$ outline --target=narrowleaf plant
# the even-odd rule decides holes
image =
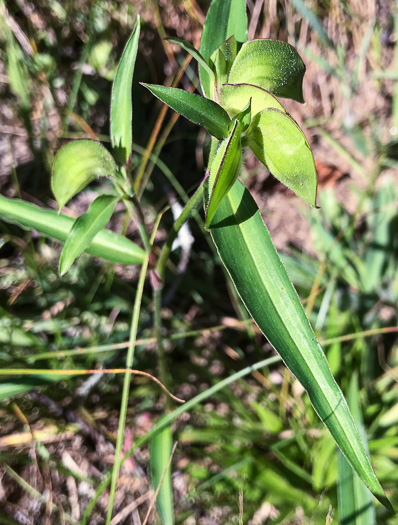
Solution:
[[[378,500],[388,509],[392,508],[377,479],[346,401],[330,370],[324,354],[313,332],[297,294],[277,253],[254,199],[239,180],[243,148],[249,148],[274,176],[311,206],[316,207],[317,178],[313,156],[304,134],[277,97],[303,102],[302,82],[306,67],[295,49],[285,42],[268,40],[247,41],[247,21],[245,0],[213,0],[206,19],[199,52],[188,42],[175,38],[168,40],[179,45],[198,62],[202,95],[175,88],[143,84],[157,98],[191,121],[204,127],[211,136],[211,147],[205,180],[199,186],[172,227],[158,257],[153,256],[154,232],[148,232],[138,196],[139,185],[132,177],[130,159],[132,151],[132,116],[131,87],[140,31],[139,18],[123,53],[113,85],[111,107],[111,134],[112,154],[97,141],[81,140],[68,143],[60,149],[53,164],[52,189],[60,210],[73,197],[99,176],[107,176],[113,183],[113,193],[98,195],[86,213],[73,220],[63,214],[41,209],[25,202],[0,197],[0,215],[4,219],[65,243],[59,265],[60,276],[65,274],[78,256],[84,252],[117,263],[142,265],[134,305],[124,381],[114,468],[96,493],[97,499],[110,481],[111,487],[107,524],[111,521],[122,446],[138,323],[145,280],[150,271],[154,305],[154,320],[158,343],[160,380],[170,387],[164,359],[161,332],[161,300],[166,266],[173,242],[182,226],[196,207],[203,203],[206,229],[213,240],[220,258],[247,310],[292,373],[303,385],[315,410],[330,432],[348,463]],[[171,422],[185,410],[184,406],[172,412],[169,406],[168,412],[146,439],[151,438],[151,469],[159,512],[163,523],[174,523],[170,468],[172,443]],[[105,229],[119,201],[123,203],[139,227],[143,248]],[[83,523],[87,522],[96,499],[87,508]]]

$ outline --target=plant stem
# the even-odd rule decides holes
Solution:
[[[159,372],[160,379],[163,384],[170,386],[170,376],[167,367],[165,352],[162,333],[162,321],[161,317],[162,307],[162,293],[165,270],[172,246],[181,228],[185,223],[190,215],[197,205],[201,202],[203,189],[201,184],[195,193],[186,204],[178,218],[169,232],[167,239],[162,249],[161,254],[156,267],[160,281],[159,285],[153,287],[154,321],[154,325],[157,344],[157,349]],[[170,399],[166,399],[166,405],[169,412],[172,408]]]
[[[173,225],[172,229],[169,231],[167,239],[162,248],[160,256],[157,264],[156,269],[161,279],[163,280],[166,266],[174,240],[176,239],[181,228],[187,220],[192,211],[196,208],[202,200],[203,187],[201,183],[200,185],[194,194],[187,203],[183,209],[180,215]]]
[[[153,287],[154,318],[154,324],[157,346],[157,352],[159,372],[159,380],[169,389],[171,383],[166,361],[165,348],[164,348],[162,332],[162,321],[161,317],[162,307],[162,288]],[[166,407],[168,412],[172,409],[172,405],[170,399],[166,398]]]
[[[115,455],[115,460],[112,472],[112,477],[109,504],[106,522],[106,525],[110,525],[114,503],[117,484],[121,461],[121,454],[123,442],[130,386],[131,373],[127,372],[124,377],[120,415]],[[141,269],[135,298],[131,324],[129,345],[126,360],[126,368],[131,369],[133,363],[135,346],[142,299],[145,279],[149,260],[149,256],[144,260]]]

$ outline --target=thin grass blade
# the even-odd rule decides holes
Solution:
[[[151,441],[150,452],[150,463],[152,479],[152,485],[155,491],[161,482],[157,497],[157,506],[163,525],[174,525],[174,519],[173,498],[171,476],[171,468],[168,464],[172,450],[172,433],[171,426],[168,426],[153,437]]]
[[[373,505],[371,493],[359,478],[343,455],[338,449],[338,495],[339,523],[343,525],[375,525],[375,510]],[[367,437],[363,424],[359,401],[358,378],[357,373],[352,375],[347,396],[347,400],[365,447],[368,453]]]

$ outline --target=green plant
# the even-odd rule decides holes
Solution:
[[[388,502],[373,472],[345,400],[331,374],[323,353],[311,329],[297,295],[277,254],[254,201],[238,180],[242,159],[242,148],[248,146],[276,177],[311,205],[316,204],[316,176],[312,154],[304,135],[274,95],[302,101],[301,83],[305,70],[302,60],[292,47],[282,42],[260,40],[246,43],[246,15],[244,2],[214,0],[206,20],[200,53],[188,43],[172,39],[198,59],[204,97],[162,86],[147,86],[157,97],[191,120],[205,127],[213,137],[207,178],[194,194],[173,226],[157,260],[152,252],[154,232],[148,232],[136,191],[132,190],[130,157],[132,148],[131,121],[132,112],[130,90],[139,34],[139,21],[123,54],[114,84],[111,109],[111,140],[115,159],[98,142],[80,141],[69,143],[60,150],[54,163],[52,187],[60,208],[99,175],[107,175],[114,184],[112,195],[99,195],[87,212],[73,223],[64,216],[52,213],[49,225],[49,213],[22,202],[0,198],[0,213],[6,219],[65,242],[60,262],[60,274],[64,274],[76,258],[85,250],[114,262],[141,264],[139,283],[135,299],[126,369],[132,368],[143,288],[148,266],[152,274],[153,295],[161,380],[167,385],[168,379],[164,360],[160,313],[162,288],[171,247],[181,227],[204,196],[205,222],[227,271],[244,303],[255,321],[308,392],[311,402],[351,464],[378,499],[388,507]],[[165,523],[173,522],[170,475],[165,476],[171,451],[170,426],[163,425],[153,436],[154,485],[162,482],[158,495],[159,510]],[[144,249],[119,236],[103,231],[118,201],[124,203],[129,214],[138,221]],[[118,474],[129,390],[130,371],[125,377],[108,518],[109,524]]]

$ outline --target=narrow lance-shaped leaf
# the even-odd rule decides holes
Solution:
[[[112,88],[111,109],[110,122],[111,142],[116,154],[117,161],[122,164],[126,164],[131,154],[132,144],[132,82],[136,58],[137,54],[140,31],[140,19],[138,16],[135,27],[125,47],[120,61]]]
[[[206,218],[205,227],[209,228],[218,206],[233,185],[239,173],[242,158],[240,138],[242,131],[242,126],[238,120],[236,120],[230,136],[222,142],[213,160],[209,178],[209,194],[210,196],[206,212]]]
[[[180,89],[156,85],[142,84],[163,102],[182,115],[193,122],[202,126],[212,135],[218,139],[222,139],[228,137],[230,120],[224,109],[216,103],[203,97]]]
[[[58,214],[52,210],[44,210],[35,205],[16,199],[10,199],[0,196],[0,218],[8,222],[14,223],[27,230],[33,230],[37,231],[43,235],[61,242],[65,242],[73,226],[74,219],[62,214]],[[85,251],[89,254],[119,264],[142,264],[146,256],[144,250],[123,236],[114,233],[108,230],[102,230],[96,235],[94,239]]]
[[[302,91],[302,82],[305,71],[305,66],[301,58],[294,47],[285,42],[266,39],[261,40],[255,40],[245,43],[240,50],[232,66],[228,81],[229,84],[249,83],[267,90],[275,95],[293,99],[299,102],[304,102]]]
[[[279,353],[286,365],[301,383],[306,390],[315,410],[330,431],[336,442],[357,473],[383,505],[392,510],[390,505],[373,471],[345,399],[330,371],[324,354],[310,326],[296,292],[277,253],[257,207],[249,192],[237,181],[217,209],[210,231],[221,259],[232,279],[238,292],[252,317],[269,341]]]
[[[205,60],[208,61],[216,50],[230,37],[234,35],[238,42],[242,43],[247,41],[247,25],[246,0],[213,0],[207,14],[203,30],[200,48],[200,52]],[[204,68],[200,65],[199,69],[201,84],[204,95],[208,98],[212,98],[212,94],[211,78]]]
[[[99,176],[115,176],[117,167],[111,154],[102,146],[97,142],[89,140],[78,140],[69,143],[62,147],[58,152],[55,158],[53,166],[51,183],[53,193],[60,209],[75,195]]]
[[[205,60],[201,54],[192,44],[185,40],[181,39],[177,37],[167,37],[166,40],[179,46],[190,54],[207,73],[214,82],[214,72],[209,63]]]
[[[153,489],[156,490],[161,482],[161,485],[157,497],[157,506],[163,525],[174,525],[173,496],[171,478],[171,467],[168,465],[172,451],[172,431],[169,425],[153,437],[151,441],[150,452],[150,463]]]
[[[271,108],[258,113],[253,119],[246,135],[247,143],[259,160],[265,164],[273,175],[306,202],[312,206],[316,206],[317,177],[313,155],[304,134],[292,118],[284,112]]]
[[[339,523],[346,525],[375,525],[375,510],[373,505],[371,493],[359,478],[343,455],[338,449],[338,499]],[[358,381],[358,376],[355,372],[351,378],[347,395],[348,404],[358,428],[367,453],[369,453],[368,449],[366,432],[363,424],[359,398]]]
[[[227,112],[231,118],[244,109],[251,98],[251,112],[253,116],[265,109],[272,108],[278,109],[281,111],[285,111],[283,106],[280,103],[277,98],[266,90],[250,84],[225,84],[221,86],[220,100],[220,104]]]
[[[104,228],[109,221],[113,212],[115,206],[120,198],[108,195],[100,195],[91,204],[87,212],[76,219],[68,236],[61,254],[59,268],[61,276],[65,274],[74,261],[90,244],[98,232]]]

